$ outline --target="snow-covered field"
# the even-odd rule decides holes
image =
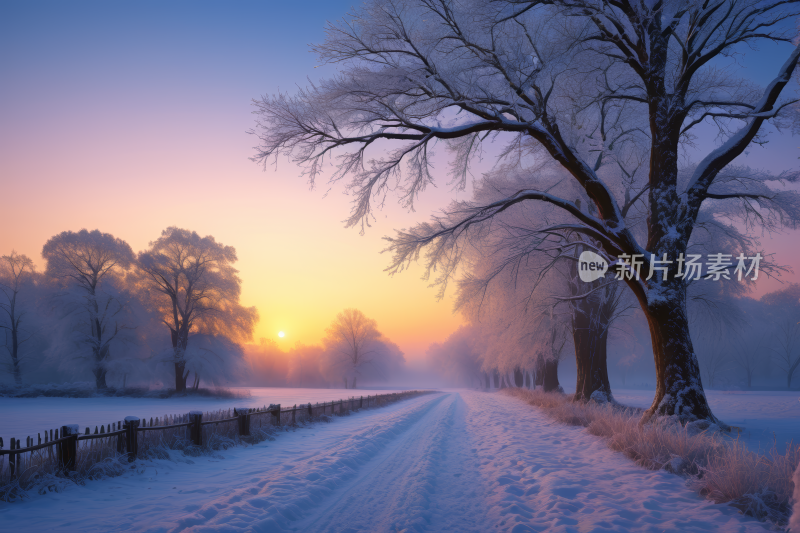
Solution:
[[[249,398],[239,400],[196,397],[161,399],[139,398],[0,398],[0,418],[2,422],[2,437],[15,437],[21,439],[64,424],[78,423],[81,429],[120,420],[129,415],[148,418],[173,414],[182,414],[194,409],[208,411],[239,406],[259,407],[273,403],[288,405],[336,400],[353,395],[372,395],[399,391],[400,389],[375,390],[367,389],[361,390],[289,388],[242,388],[237,390],[251,394]],[[740,437],[753,451],[770,449],[774,438],[781,452],[789,442],[800,443],[800,393],[787,391],[712,391],[707,391],[708,399],[715,414],[728,424],[745,428]],[[654,395],[654,391],[618,389],[613,394],[620,403],[643,408],[649,407]]]
[[[164,460],[137,463],[137,468],[120,477],[90,482],[84,487],[73,486],[63,493],[35,496],[21,504],[0,504],[0,529],[11,531],[62,531],[239,532],[421,532],[644,531],[766,531],[759,522],[743,517],[732,507],[711,504],[685,487],[683,479],[667,473],[644,471],[580,428],[560,425],[521,401],[502,394],[471,391],[452,391],[424,396],[278,435],[276,441],[230,449],[215,457],[193,458],[194,464]]]
[[[402,389],[389,389],[385,390],[359,389],[349,390],[339,389],[279,388],[233,388],[251,396],[240,399],[219,399],[199,397],[190,397],[162,399],[114,397],[81,398],[40,397],[36,398],[0,398],[0,414],[2,437],[14,437],[23,441],[26,436],[36,437],[37,433],[67,424],[79,424],[82,432],[85,426],[93,427],[122,420],[128,415],[142,418],[161,417],[168,414],[185,414],[192,410],[211,411],[236,407],[260,407],[271,404],[291,405],[305,403],[329,402],[354,396],[382,394],[398,392]]]
[[[724,422],[745,429],[738,437],[753,451],[765,451],[771,449],[774,439],[779,451],[783,452],[790,442],[800,444],[800,393],[789,391],[727,391],[707,390],[706,394],[714,414]],[[619,389],[613,392],[615,399],[621,403],[627,405],[646,408],[650,406],[654,397],[654,392]]]

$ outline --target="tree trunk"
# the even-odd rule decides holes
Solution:
[[[607,368],[607,341],[609,327],[615,310],[614,305],[617,287],[601,287],[609,282],[602,278],[592,282],[585,282],[580,279],[579,266],[577,260],[570,265],[570,292],[573,297],[586,296],[570,301],[573,341],[575,352],[577,376],[576,391],[574,397],[575,401],[589,401],[596,392],[596,400],[601,401],[611,401],[612,397]],[[584,250],[584,246],[576,245],[575,252],[576,259]]]
[[[348,389],[348,382],[347,377],[343,377],[344,384],[344,388],[347,389]]]
[[[351,387],[352,389],[356,389],[356,384],[357,378],[355,375],[352,380]]]
[[[19,345],[17,328],[14,320],[14,316],[12,313],[11,318],[12,327],[11,329],[12,343],[11,352],[14,380],[17,385],[22,385],[19,361],[18,350]]]
[[[545,369],[544,371],[545,364],[544,359],[541,353],[537,355],[535,366],[535,386],[543,386],[544,381],[544,377]]]
[[[102,328],[99,319],[95,318],[92,329],[93,329],[93,335],[96,339],[96,344],[93,350],[95,358],[95,368],[93,372],[96,379],[96,387],[98,390],[107,389],[106,378],[105,360],[108,354],[108,347],[103,348],[102,339]],[[97,312],[97,304],[95,300],[95,312]]]
[[[185,370],[186,362],[183,357],[188,342],[188,338],[181,342],[181,336],[178,331],[170,328],[171,334],[171,338],[175,355],[175,376],[176,392],[185,392],[188,375]]]
[[[559,361],[551,359],[544,361],[543,367],[543,388],[544,392],[562,391],[558,378],[558,367]]]
[[[106,379],[106,370],[97,366],[93,371],[96,379],[96,389],[102,390],[107,388]]]
[[[720,423],[713,414],[707,402],[701,380],[698,361],[693,349],[686,312],[685,288],[682,283],[676,283],[669,288],[678,290],[662,291],[659,299],[645,309],[645,313],[649,326],[655,361],[657,386],[655,397],[651,407],[645,412],[645,420],[654,415],[671,416],[675,415],[683,422],[689,422],[700,419],[704,419],[714,423]]]
[[[174,363],[175,369],[175,376],[176,392],[185,392],[186,388],[186,381],[187,377],[184,372],[185,372],[185,361],[178,361]]]
[[[577,376],[576,389],[574,397],[575,401],[589,401],[595,394],[595,399],[602,402],[613,400],[608,376],[607,359],[608,322],[603,303],[594,298],[586,298],[575,303],[573,310],[572,325],[573,340],[575,351]]]
[[[519,388],[524,386],[524,377],[522,371],[519,367],[518,367],[514,369],[514,381],[515,385]]]

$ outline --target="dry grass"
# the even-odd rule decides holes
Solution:
[[[651,470],[663,469],[685,477],[689,486],[715,503],[728,503],[746,514],[779,526],[785,526],[789,520],[795,483],[792,478],[800,460],[800,446],[792,444],[782,454],[775,446],[765,454],[753,453],[737,440],[713,428],[700,431],[667,418],[654,419],[644,425],[640,423],[643,410],[616,405],[574,402],[570,396],[558,393],[545,393],[540,390],[506,389],[507,393],[540,408],[553,419],[564,424],[585,427],[589,433],[604,438],[611,449],[623,453],[637,464]]]

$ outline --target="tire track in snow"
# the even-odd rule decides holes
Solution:
[[[392,532],[423,533],[429,531],[487,532],[486,513],[481,503],[481,481],[475,470],[464,464],[462,449],[465,425],[464,417],[465,405],[458,394],[450,394],[444,401],[416,422],[414,426],[389,446],[363,469],[367,471],[341,490],[310,518],[297,524],[296,531],[319,533]]]

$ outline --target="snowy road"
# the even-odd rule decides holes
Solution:
[[[558,425],[530,406],[502,394],[459,391],[422,397],[279,435],[276,441],[222,452],[223,457],[196,457],[192,465],[164,460],[139,464],[139,472],[71,488],[63,493],[36,497],[21,504],[0,504],[0,530],[34,531],[285,532],[410,532],[459,531],[469,532],[592,531],[765,531],[759,523],[742,517],[732,508],[710,504],[687,489],[681,479],[668,473],[643,471],[579,428]]]

